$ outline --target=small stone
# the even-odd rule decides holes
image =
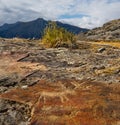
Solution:
[[[28,87],[28,85],[25,85],[20,87],[23,89],[27,89]]]
[[[96,67],[93,67],[93,70],[100,70],[105,69],[105,66],[100,66]]]
[[[7,89],[7,87],[1,86],[0,89],[0,93],[3,92],[5,92]]]
[[[119,74],[120,73],[120,69],[118,69],[114,71],[114,74]]]
[[[107,49],[103,48],[100,48],[99,47],[98,52],[101,53]]]

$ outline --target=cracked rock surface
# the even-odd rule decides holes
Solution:
[[[0,39],[0,125],[73,125],[112,125],[120,125],[120,105],[119,107],[120,99],[120,48],[107,45],[97,45],[90,42],[78,42],[78,49],[60,48],[52,48],[46,49],[39,45],[36,41],[20,42],[8,39]]]

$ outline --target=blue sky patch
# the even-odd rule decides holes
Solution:
[[[66,15],[62,15],[58,18],[61,19],[67,19],[76,18],[89,17],[88,15],[78,14],[72,15],[68,15],[64,14]]]

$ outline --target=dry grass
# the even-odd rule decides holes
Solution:
[[[111,41],[109,42],[101,41],[99,42],[91,42],[92,44],[97,45],[106,45],[115,47],[120,48],[120,42],[115,42]]]
[[[29,42],[35,44],[33,43],[37,43],[38,44],[38,46],[41,41],[39,38],[39,40],[37,39],[32,39],[18,38],[17,37],[9,39],[5,38],[0,38],[0,41],[10,42],[19,43],[28,43]]]
[[[120,71],[120,66],[114,66],[112,67],[108,67],[104,69],[100,70],[96,70],[95,73],[98,75],[100,75],[104,73],[105,74],[113,74],[117,72],[119,69]]]
[[[30,40],[26,39],[20,38],[15,37],[15,38],[8,39],[6,38],[3,40],[10,42],[28,42]]]

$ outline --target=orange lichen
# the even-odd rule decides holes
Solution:
[[[11,100],[22,103],[27,104],[32,107],[31,114],[31,121],[30,125],[53,125],[51,124],[58,125],[116,125],[120,120],[118,116],[119,116],[120,108],[118,104],[120,100],[119,93],[120,89],[120,85],[113,85],[107,86],[106,84],[94,82],[85,81],[65,80],[59,81],[55,83],[49,83],[43,80],[40,80],[36,85],[29,87],[25,89],[19,88],[14,89],[6,93],[0,95],[0,98],[4,99]],[[73,88],[69,87],[73,85]]]
[[[0,55],[2,59],[1,61],[0,59],[0,75],[2,76],[7,75],[5,76],[9,75],[13,73],[17,73],[21,76],[23,76],[27,73],[33,72],[35,70],[40,70],[45,71],[47,70],[46,66],[43,65],[39,63],[24,62],[20,62],[16,61],[18,60],[26,55],[27,54],[16,54],[12,55],[8,53],[7,55],[7,53],[5,54]]]

